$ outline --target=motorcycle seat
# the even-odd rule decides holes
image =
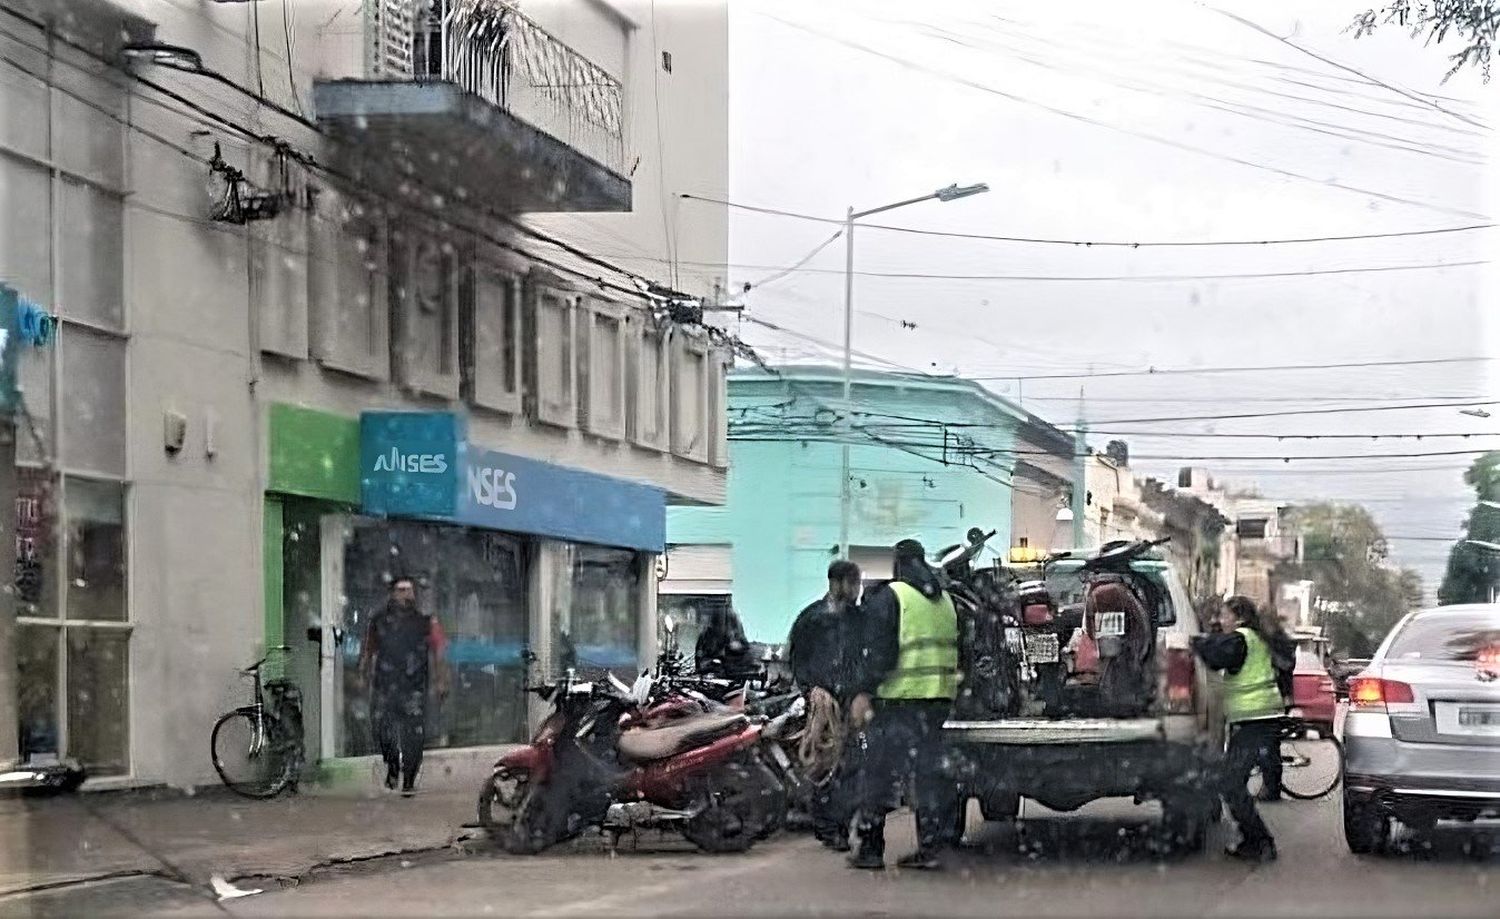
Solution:
[[[665,726],[653,728],[632,728],[621,733],[618,745],[621,754],[633,761],[647,761],[666,758],[686,749],[708,742],[747,725],[750,721],[744,714],[736,712],[723,713],[710,713],[683,719]]]

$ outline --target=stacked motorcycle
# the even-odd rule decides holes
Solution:
[[[527,690],[552,705],[552,711],[526,746],[502,756],[481,788],[478,806],[479,823],[512,853],[534,854],[597,827],[613,840],[643,830],[675,831],[707,852],[740,852],[775,832],[785,820],[788,798],[788,769],[784,747],[799,715],[795,698],[770,696],[752,701],[748,689],[714,677],[686,674],[670,640],[653,675],[645,672],[630,686],[608,673],[604,681],[579,679],[572,667],[559,680],[528,685]]]

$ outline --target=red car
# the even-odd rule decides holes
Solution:
[[[1337,705],[1334,681],[1322,659],[1313,646],[1303,643],[1299,643],[1293,679],[1293,701],[1294,711],[1322,736],[1331,737],[1334,733],[1335,714]]]

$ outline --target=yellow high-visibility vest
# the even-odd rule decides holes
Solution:
[[[881,699],[904,700],[952,700],[956,698],[959,680],[958,622],[954,604],[946,592],[941,592],[936,599],[929,599],[911,585],[896,580],[890,585],[899,600],[899,653],[896,667],[877,688],[877,694]]]

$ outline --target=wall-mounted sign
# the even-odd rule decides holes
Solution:
[[[465,469],[456,517],[461,522],[480,527],[543,535],[565,540],[662,552],[665,538],[665,495],[659,488],[480,448],[471,445],[465,453]]]
[[[375,515],[435,518],[483,528],[661,553],[665,545],[665,493],[659,488],[468,445],[462,418],[452,413],[366,412],[361,417],[361,485],[363,510]]]
[[[361,436],[360,449],[362,506],[368,512],[379,515],[451,517],[455,511],[463,440],[459,416],[452,413],[430,412],[366,412],[361,415]]]

